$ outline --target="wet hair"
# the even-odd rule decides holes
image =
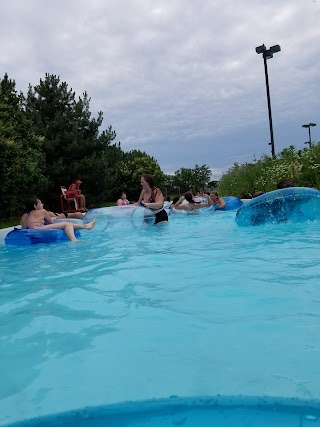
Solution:
[[[266,193],[262,191],[256,191],[252,194],[252,198],[255,198],[260,196]]]
[[[35,205],[37,205],[37,204],[40,199],[37,197],[33,197],[29,199],[26,204],[26,211],[28,212],[32,212],[30,211],[35,210]]]
[[[144,179],[148,184],[152,190],[155,188],[155,184],[153,176],[149,174],[143,174],[142,176]]]
[[[212,194],[216,196],[218,199],[219,197],[218,192],[216,191],[211,191],[210,195],[211,194]]]
[[[167,196],[166,201],[168,202],[172,201],[171,200],[170,196]]]
[[[174,197],[172,203],[173,205],[179,201],[179,197],[175,196],[177,197]]]
[[[126,192],[125,191],[121,191],[120,196],[121,197],[124,195],[126,195]]]
[[[281,189],[285,188],[294,187],[294,186],[293,182],[289,179],[282,179],[284,180],[280,180],[277,184],[277,189]]]
[[[189,192],[186,192],[184,196],[187,201],[193,203],[194,203],[193,199],[193,195],[192,192],[188,191]]]

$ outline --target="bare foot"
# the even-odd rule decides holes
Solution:
[[[96,224],[96,219],[95,219],[89,223],[84,225],[84,228],[88,230],[90,230],[94,228]]]

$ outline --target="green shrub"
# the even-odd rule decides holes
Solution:
[[[283,179],[288,178],[292,180],[296,186],[320,187],[320,143],[318,143],[310,148],[306,148],[302,150],[296,150],[294,146],[285,149],[274,159],[265,155],[258,160],[251,163],[247,163],[240,165],[236,163],[224,174],[220,181],[219,188],[220,195],[232,195],[240,197],[245,197],[259,190],[266,192],[275,190],[277,182]]]

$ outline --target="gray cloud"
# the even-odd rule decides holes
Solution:
[[[50,2],[14,0],[1,6],[0,29],[2,47],[0,54],[0,68],[17,81],[17,87],[25,92],[29,83],[36,84],[45,72],[58,74],[80,95],[86,90],[92,98],[91,107],[94,113],[100,110],[104,111],[105,126],[112,124],[124,149],[140,148],[155,156],[166,173],[181,167],[204,163],[219,171],[229,166],[235,161],[245,161],[269,151],[268,117],[262,58],[255,53],[255,46],[264,43],[268,46],[280,43],[282,51],[268,61],[276,144],[279,150],[292,143],[302,146],[306,135],[300,124],[317,120],[319,84],[318,73],[320,61],[317,51],[320,35],[319,23],[320,7],[318,0],[267,1],[249,0],[225,2],[221,0],[196,2],[189,0],[164,1],[131,0],[116,1],[98,0],[91,2],[74,0]],[[319,133],[315,127],[314,138],[319,139]]]

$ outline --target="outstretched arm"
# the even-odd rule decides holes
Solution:
[[[179,200],[175,203],[173,207],[176,209],[181,210],[189,210],[189,204],[183,204],[182,206],[182,202],[186,199],[185,198],[184,196],[181,196]]]
[[[44,218],[48,224],[53,224],[54,222],[52,218],[52,216],[50,216],[50,212],[49,212],[44,209],[43,208],[43,212]]]
[[[203,207],[210,207],[212,205],[212,201],[210,197],[208,195],[207,197],[207,202],[205,203],[198,203],[197,206],[202,208]]]
[[[218,208],[221,209],[225,208],[226,207],[226,203],[225,200],[224,200],[221,198],[219,198],[217,204]]]
[[[142,190],[139,197],[138,202],[137,202],[132,205],[140,206],[141,203],[143,198],[144,190]]]

